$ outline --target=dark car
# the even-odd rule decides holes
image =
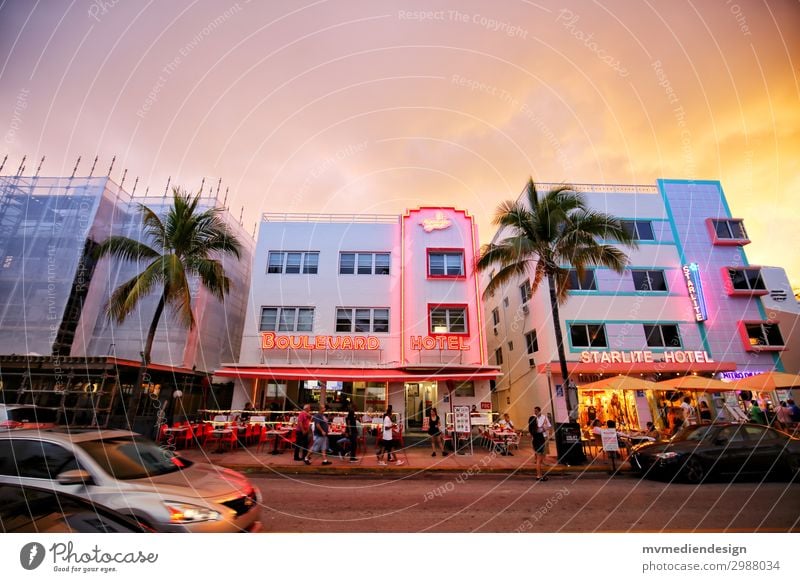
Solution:
[[[14,405],[0,404],[0,431],[14,429],[41,428],[49,428],[55,426],[56,422],[56,411],[52,409],[38,407],[30,405]]]
[[[631,466],[645,477],[678,479],[693,483],[699,483],[712,478],[722,478],[731,479],[743,477],[762,479],[770,475],[782,475],[794,481],[800,472],[800,440],[772,428],[754,424],[719,423],[688,427],[677,434],[668,442],[639,445],[633,449],[630,459]]]
[[[8,484],[0,484],[0,533],[135,533],[145,531],[140,524],[105,507],[66,493],[46,490],[34,487]]]

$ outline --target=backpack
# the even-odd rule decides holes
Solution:
[[[537,418],[534,414],[534,416],[530,416],[528,420],[528,430],[532,437],[535,433],[539,432],[538,431],[538,425]]]

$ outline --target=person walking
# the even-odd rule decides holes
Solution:
[[[383,417],[383,424],[382,437],[377,455],[379,465],[385,466],[387,463],[392,461],[391,452],[394,443],[393,438],[393,428],[396,426],[392,419],[392,405],[389,405]],[[395,463],[399,466],[403,464],[402,460],[397,459]],[[386,453],[387,462],[383,462],[383,454]]]
[[[696,425],[698,419],[696,410],[694,406],[692,406],[690,396],[685,396],[680,407],[682,411],[682,418],[684,422],[687,426],[692,426]]]
[[[437,408],[432,408],[430,412],[428,433],[431,438],[432,452],[431,456],[435,458],[437,445],[443,457],[449,455],[445,450],[444,452],[441,430],[441,419],[438,415]]]
[[[303,461],[308,453],[309,441],[311,430],[310,428],[311,424],[311,405],[306,403],[298,415],[297,422],[295,429],[295,438],[294,461]]]
[[[345,426],[350,444],[350,458],[349,462],[353,463],[358,461],[357,455],[358,431],[358,424],[355,413],[355,405],[351,403],[349,406],[348,413],[345,420]]]
[[[322,465],[328,465],[333,464],[327,459],[328,441],[328,435],[329,429],[328,420],[325,414],[326,408],[324,404],[320,404],[319,411],[312,416],[313,430],[314,441],[309,452],[303,461],[309,466],[311,463],[311,457],[313,453],[319,453],[322,457]]]
[[[757,400],[752,400],[750,410],[748,411],[748,415],[751,422],[762,425],[767,425],[767,418],[765,412],[760,407]]]
[[[542,474],[542,466],[546,453],[547,439],[552,429],[552,426],[547,416],[543,414],[540,407],[536,406],[534,409],[534,415],[529,418],[528,423],[528,428],[532,438],[532,444],[536,459],[536,479],[539,481],[546,481],[549,479]]]

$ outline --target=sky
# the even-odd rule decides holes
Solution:
[[[464,207],[477,217],[483,243],[493,235],[492,217],[499,202],[517,197],[529,176],[544,183],[654,184],[657,178],[721,180],[734,216],[744,218],[753,243],[745,249],[752,264],[784,266],[793,284],[800,287],[800,239],[798,232],[800,181],[800,5],[797,1],[560,1],[314,1],[278,2],[78,0],[62,1],[0,0],[0,157],[9,156],[2,174],[15,173],[25,155],[28,175],[45,155],[41,175],[70,175],[78,156],[83,156],[77,175],[87,175],[94,156],[100,156],[94,175],[103,175],[116,155],[112,178],[118,182],[127,168],[127,190],[138,175],[140,190],[163,191],[168,180],[197,192],[202,180],[229,189],[229,206],[250,231],[263,212],[396,213],[425,204]]]

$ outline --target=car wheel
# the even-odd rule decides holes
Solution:
[[[698,484],[702,482],[706,475],[705,469],[700,461],[692,457],[691,457],[684,463],[683,476],[686,481],[693,484]]]

